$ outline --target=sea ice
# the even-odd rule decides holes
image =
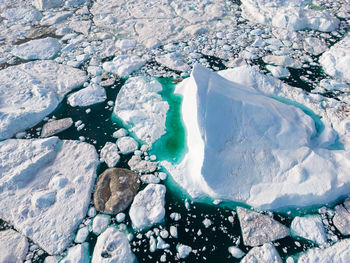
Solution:
[[[104,231],[108,226],[110,223],[111,219],[112,218],[108,215],[98,214],[100,215],[95,216],[93,220],[92,231],[97,235],[98,235]]]
[[[179,254],[177,254],[180,259],[184,259],[184,258],[188,257],[188,255],[192,252],[192,248],[189,246],[181,244],[178,244],[176,247],[177,253]]]
[[[81,107],[85,107],[98,103],[105,101],[107,97],[106,92],[104,88],[96,84],[90,84],[89,86],[78,91],[68,96],[68,103],[73,107],[79,106]]]
[[[92,262],[97,263],[124,263],[129,262],[127,263],[132,263],[136,261],[135,257],[131,250],[126,234],[121,232],[114,227],[108,227],[98,238],[93,253]]]
[[[33,126],[54,110],[62,100],[65,94],[82,85],[86,79],[86,74],[81,70],[72,68],[68,66],[58,64],[52,61],[36,61],[10,67],[0,71],[0,140],[8,138],[20,131]]]
[[[253,262],[266,263],[282,263],[282,260],[276,249],[272,244],[268,243],[260,247],[255,247],[250,250],[247,254],[241,261],[241,263],[249,263]]]
[[[138,148],[138,144],[132,137],[126,136],[124,137],[122,137],[117,140],[117,145],[122,155],[123,154],[128,154],[133,152],[137,150]]]
[[[292,234],[293,234],[312,241],[320,245],[325,245],[327,242],[327,238],[324,226],[322,222],[322,218],[318,215],[311,215],[313,216],[298,217],[298,216],[294,218],[291,224],[291,230]]]
[[[154,184],[148,184],[145,189],[141,191],[136,195],[129,211],[129,214],[134,228],[139,230],[149,228],[154,224],[160,223],[163,221],[165,214],[165,207],[164,209],[165,201],[165,195],[166,189],[164,185]]]
[[[59,254],[69,245],[78,226],[86,215],[90,201],[90,197],[96,174],[96,169],[99,162],[95,148],[91,145],[77,141],[62,141],[55,137],[51,137],[47,139],[17,140],[11,139],[0,142],[0,172],[2,176],[0,180],[0,218],[14,225],[16,229],[31,239],[50,254]]]
[[[32,40],[30,41],[14,47],[12,51],[13,55],[25,60],[45,60],[54,58],[60,50],[61,46],[57,39],[49,37],[45,38]]]
[[[208,195],[216,199],[226,199],[246,203],[255,207],[273,209],[291,205],[302,206],[325,203],[349,192],[350,182],[347,172],[350,168],[348,150],[328,150],[336,141],[337,135],[346,142],[346,132],[341,124],[341,119],[346,117],[334,107],[325,106],[327,99],[317,95],[306,98],[303,91],[288,86],[271,77],[265,76],[249,66],[243,66],[216,73],[212,72],[196,64],[190,77],[178,85],[175,92],[184,96],[181,110],[187,134],[186,140],[188,151],[180,164],[172,165],[167,162],[161,162],[174,178],[192,197],[197,198]],[[317,126],[314,120],[291,102],[280,97],[286,97],[308,105],[323,117],[324,123]],[[342,133],[337,134],[332,127],[336,127]]]
[[[26,256],[26,254],[28,250],[28,242],[26,238],[17,232],[11,229],[6,230],[0,231],[0,262],[6,263],[9,262],[23,262]]]
[[[41,133],[41,137],[43,138],[51,136],[61,132],[69,128],[73,125],[73,120],[70,118],[63,118],[65,119],[55,120],[51,121],[44,124]]]
[[[235,246],[232,246],[228,248],[229,253],[235,258],[242,258],[245,254],[242,250]]]
[[[63,259],[58,262],[62,263],[72,263],[70,262],[79,263],[88,263],[90,262],[89,257],[89,244],[87,243],[82,243],[84,244],[79,244],[75,246],[68,249],[67,256],[63,258]]]
[[[120,156],[118,153],[118,148],[116,144],[115,143],[107,142],[106,143],[102,149],[101,148],[100,156],[101,160],[102,160],[106,163],[109,168],[117,166],[115,165],[120,161]]]
[[[332,15],[327,11],[320,11],[309,8],[305,5],[306,1],[304,0],[287,0],[283,1],[275,0],[242,0],[241,9],[242,7],[242,16],[251,21],[276,27],[294,30],[298,30],[311,29],[326,32],[330,32],[336,30],[340,22],[336,17]]]
[[[333,46],[320,57],[319,61],[321,65],[326,73],[333,77],[350,83],[350,71],[348,70],[350,67],[350,36],[348,35],[339,42]]]
[[[350,239],[345,239],[338,242],[334,245],[325,249],[315,248],[309,250],[305,253],[300,256],[298,260],[298,263],[307,263],[311,262],[324,263],[331,263],[335,262],[340,263],[348,263],[350,259],[350,249],[349,251],[350,243]]]
[[[123,121],[126,126],[130,127],[132,132],[141,140],[151,145],[165,133],[165,128],[166,114],[169,108],[168,103],[164,101],[159,93],[162,89],[162,85],[158,81],[153,78],[149,79],[145,77],[135,77],[129,79],[122,87],[116,98],[113,114]]]
[[[116,57],[110,62],[105,62],[103,65],[103,69],[106,71],[110,73],[116,74],[120,77],[126,77],[143,66],[146,62],[146,61],[138,56],[134,55],[121,55],[117,57]]]

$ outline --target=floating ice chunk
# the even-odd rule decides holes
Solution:
[[[260,263],[282,263],[282,260],[276,249],[273,245],[268,243],[260,247],[255,247],[250,250],[247,254],[241,261],[241,263],[259,262]]]
[[[97,235],[98,235],[104,231],[108,226],[111,220],[111,217],[107,215],[104,215],[100,214],[96,216],[95,216],[93,220],[92,231]]]
[[[322,218],[318,215],[311,215],[313,216],[298,217],[298,216],[294,218],[292,222],[291,227],[292,234],[293,234],[312,241],[320,245],[325,245],[327,242],[327,238],[323,223],[322,222]]]
[[[341,263],[345,263],[349,262],[350,256],[350,249],[349,251],[350,243],[350,239],[345,239],[338,242],[334,245],[325,249],[316,248],[308,250],[308,251],[300,256],[298,260],[298,263],[316,262],[319,263],[330,263],[334,262]]]
[[[278,66],[267,65],[266,68],[271,72],[274,77],[279,78],[286,78],[290,76],[290,72],[286,68]]]
[[[285,237],[289,235],[289,231],[287,227],[278,222],[266,215],[261,214],[241,207],[237,207],[237,211],[243,237],[243,241],[245,245],[250,246],[257,246],[280,239]]]
[[[245,254],[242,250],[235,246],[232,246],[228,248],[229,253],[233,256],[233,257],[238,259],[243,257]]]
[[[115,138],[118,138],[123,137],[127,135],[127,131],[123,128],[118,129],[116,132],[114,132],[112,136]]]
[[[182,71],[187,71],[190,69],[189,65],[188,65],[185,63],[181,54],[176,52],[172,52],[174,53],[169,53],[164,55],[158,56],[156,57],[156,61],[164,66],[174,70],[184,72]]]
[[[161,237],[158,236],[157,239],[157,249],[162,250],[170,248],[170,245],[164,241]]]
[[[136,45],[136,41],[131,39],[120,39],[116,41],[116,47],[122,50],[126,50],[134,48]]]
[[[33,126],[54,110],[62,100],[65,94],[69,92],[73,89],[83,84],[86,79],[86,74],[81,70],[58,64],[52,61],[36,61],[10,67],[0,71],[0,99],[1,103],[0,108],[0,140],[8,138],[20,131]]]
[[[164,185],[154,184],[148,184],[145,189],[139,192],[135,197],[130,209],[129,213],[134,229],[143,229],[150,228],[154,224],[160,223],[163,221],[165,214],[165,207],[164,209],[165,201],[165,195],[166,189]]]
[[[251,21],[274,26],[280,28],[284,28],[292,30],[299,30],[310,29],[328,32],[334,31],[339,25],[340,21],[335,17],[326,11],[322,11],[314,10],[305,6],[305,0],[288,0],[284,1],[268,0],[242,0],[241,9],[242,7],[242,16]]]
[[[206,228],[210,227],[212,225],[212,221],[209,219],[207,218],[202,221],[204,222],[202,222],[205,227]]]
[[[181,259],[183,259],[189,256],[189,255],[192,251],[192,248],[189,246],[181,244],[178,244],[176,247],[178,257]]]
[[[23,44],[14,47],[12,51],[11,51],[13,55],[25,60],[42,60],[51,59],[55,57],[60,50],[61,46],[57,39],[49,37],[48,38],[38,39],[32,40]]]
[[[41,137],[43,138],[51,136],[61,132],[69,128],[73,125],[73,120],[70,118],[63,118],[65,119],[55,120],[51,121],[45,124],[44,125],[41,132]]]
[[[176,226],[170,226],[170,234],[172,237],[177,238],[178,236],[178,231]]]
[[[101,160],[102,160],[106,163],[108,167],[115,167],[117,163],[118,163],[120,159],[120,155],[118,153],[118,148],[116,144],[115,143],[107,142],[106,143],[102,149],[101,148],[100,156]]]
[[[350,36],[348,35],[339,42],[332,46],[329,51],[325,52],[320,58],[319,61],[325,72],[331,76],[345,81],[350,83],[350,71],[348,70],[350,66]]]
[[[131,127],[131,131],[141,140],[151,145],[165,133],[165,128],[166,114],[169,108],[168,103],[162,100],[161,96],[158,92],[162,91],[162,86],[156,79],[148,79],[145,77],[135,77],[129,79],[121,89],[117,96],[113,113],[124,122],[126,126]]]
[[[92,258],[92,262],[97,263],[124,263],[128,262],[132,263],[136,262],[136,258],[132,252],[126,235],[118,230],[114,227],[108,227],[98,238],[94,250]]]
[[[122,154],[128,154],[133,152],[137,150],[138,148],[138,144],[132,137],[126,136],[124,137],[122,137],[117,140],[117,145],[119,149]]]
[[[103,65],[103,69],[108,72],[111,73],[116,74],[121,77],[126,77],[143,66],[146,62],[146,61],[138,56],[134,55],[121,55],[119,56],[114,58],[112,62],[105,62]]]
[[[28,242],[26,238],[17,232],[11,229],[9,229],[0,232],[0,262],[23,262],[26,256],[26,254],[28,250]]]
[[[96,169],[99,162],[95,148],[91,145],[77,141],[60,141],[56,136],[47,139],[25,140],[17,140],[11,139],[0,142],[0,172],[2,176],[0,182],[0,218],[12,224],[17,229],[36,243],[49,254],[59,254],[69,245],[78,226],[86,215],[90,201],[90,197],[96,174]]]
[[[350,235],[350,214],[349,207],[345,208],[343,205],[339,205],[335,207],[335,214],[333,218],[333,223],[338,230],[344,235]]]
[[[89,234],[89,228],[87,227],[83,227],[79,229],[76,236],[74,241],[77,243],[81,243],[85,242]]]
[[[158,184],[160,181],[160,179],[156,176],[152,174],[144,174],[146,175],[142,175],[140,179],[143,180],[141,181],[148,184],[152,183],[153,184]]]
[[[333,151],[326,149],[334,143],[337,136],[330,123],[325,123],[323,132],[315,128],[315,120],[305,113],[292,102],[278,97],[285,94],[315,108],[327,120],[338,121],[336,115],[326,115],[319,105],[324,98],[311,95],[307,98],[303,91],[299,92],[271,77],[263,75],[249,65],[214,73],[196,64],[190,77],[178,85],[175,92],[184,96],[181,110],[187,135],[186,140],[188,151],[180,164],[172,165],[167,162],[161,163],[173,177],[192,197],[197,198],[208,195],[215,199],[227,199],[247,203],[255,207],[272,209],[292,205],[303,206],[327,202],[349,192],[350,179],[346,174],[350,166],[348,150]]]
[[[60,261],[59,262],[65,263],[69,263],[73,262],[78,263],[86,263],[90,262],[89,257],[89,244],[87,243],[82,243],[84,244],[79,244],[75,246],[68,249],[67,256],[65,257]]]
[[[72,107],[81,106],[79,107],[84,107],[99,103],[105,101],[107,97],[106,92],[104,88],[96,84],[90,84],[89,86],[78,91],[70,95],[69,96],[67,101]]]

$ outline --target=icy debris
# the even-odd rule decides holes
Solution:
[[[350,83],[350,71],[348,70],[350,66],[350,37],[348,34],[347,36],[330,48],[330,50],[326,52],[320,57],[319,61],[325,72],[331,76],[338,79],[343,80]]]
[[[31,127],[39,122],[56,108],[63,98],[65,94],[78,87],[84,83],[86,79],[86,75],[83,71],[49,61],[36,61],[10,67],[0,71],[0,102],[1,100],[0,111],[2,112],[0,126],[0,140],[8,138],[12,136],[18,132]]]
[[[181,214],[179,213],[174,212],[170,214],[170,218],[175,221],[179,221],[181,218]]]
[[[350,235],[350,207],[347,207],[347,208],[342,205],[339,205],[335,207],[335,214],[332,220],[335,227],[344,235]]]
[[[126,136],[124,137],[122,137],[117,140],[117,145],[122,155],[123,154],[128,154],[133,152],[137,150],[138,148],[138,144],[132,137]]]
[[[247,254],[241,261],[241,263],[249,263],[253,262],[264,263],[282,263],[282,260],[275,247],[271,244],[267,243],[260,247],[255,247],[250,250]]]
[[[89,234],[89,228],[87,227],[83,227],[79,229],[76,236],[74,241],[77,243],[81,243],[85,242]]]
[[[150,184],[158,184],[160,181],[160,179],[156,176],[152,174],[144,174],[146,175],[142,175],[140,178],[143,183]]]
[[[288,0],[284,1],[268,0],[242,0],[241,9],[242,7],[242,16],[246,19],[255,22],[281,28],[292,30],[298,30],[311,29],[326,32],[330,32],[335,30],[338,28],[340,21],[326,10],[322,11],[315,10],[307,7],[304,0]]]
[[[318,244],[319,245],[323,245],[323,246],[327,244],[327,238],[324,226],[322,222],[322,220],[321,216],[317,215],[311,215],[303,217],[298,217],[298,216],[294,218],[291,224],[291,230],[292,234],[312,241]]]
[[[116,217],[117,222],[120,223],[124,221],[126,216],[124,213],[118,213]]]
[[[131,39],[119,39],[118,41],[117,39],[115,46],[116,44],[116,47],[122,50],[126,50],[133,49],[136,45],[136,41]]]
[[[151,145],[165,133],[165,127],[166,115],[169,107],[167,102],[162,100],[162,96],[158,94],[162,89],[161,84],[156,80],[152,78],[150,79],[141,76],[130,78],[122,87],[117,96],[113,112],[126,126],[131,127],[131,131],[141,140]]]
[[[145,189],[139,192],[135,197],[130,209],[129,213],[134,229],[144,229],[149,228],[153,225],[162,222],[164,218],[165,214],[165,207],[164,209],[165,201],[165,195],[166,189],[164,185],[154,184],[148,184]]]
[[[157,239],[157,249],[162,250],[170,248],[170,245],[164,241],[161,237],[158,236]]]
[[[73,120],[70,118],[63,118],[65,119],[55,120],[51,121],[45,124],[44,125],[41,132],[41,137],[43,138],[51,136],[61,132],[69,128],[73,125]]]
[[[118,163],[120,159],[120,155],[118,153],[118,148],[116,144],[115,143],[107,142],[106,143],[102,149],[101,148],[100,156],[101,160],[102,160],[106,163],[109,168],[115,167],[117,163]]]
[[[287,227],[276,221],[267,215],[264,215],[241,207],[237,207],[237,211],[243,237],[243,241],[245,245],[250,246],[257,246],[273,241],[283,238],[289,235],[289,231]]]
[[[150,173],[154,172],[157,168],[158,167],[156,162],[146,161],[147,160],[142,160],[140,156],[135,155],[134,154],[130,160],[129,160],[128,164],[131,170],[135,171],[139,173]]]
[[[207,218],[202,221],[204,222],[202,222],[205,227],[206,228],[210,227],[212,225],[212,221],[209,219]]]
[[[176,226],[170,226],[170,234],[172,237],[177,238],[178,236],[178,231]]]
[[[24,140],[17,140],[11,139],[0,142],[0,168],[2,176],[0,183],[0,218],[12,224],[17,229],[36,243],[49,254],[58,254],[65,250],[73,238],[78,226],[87,214],[92,188],[95,181],[98,158],[95,148],[91,145],[77,141],[62,141],[55,137],[46,139]]]
[[[114,227],[108,227],[98,238],[94,250],[92,258],[92,262],[97,263],[122,263],[129,262],[131,263],[136,262],[136,258],[132,252],[126,235],[118,230]]]
[[[137,174],[129,170],[121,168],[111,168],[104,171],[99,177],[97,183],[96,189],[94,195],[94,203],[97,210],[105,213],[114,214],[121,212],[129,206],[137,192],[139,186]]]
[[[189,255],[192,251],[192,248],[189,246],[181,244],[179,244],[176,246],[177,254],[178,258],[183,259],[189,256]]]
[[[82,243],[84,244],[79,244],[75,246],[68,249],[67,256],[65,257],[60,261],[58,262],[63,263],[69,263],[73,262],[78,263],[88,263],[90,262],[89,253],[89,243]]]
[[[245,254],[242,250],[235,246],[232,246],[228,248],[229,253],[233,256],[233,257],[238,259],[243,257]]]
[[[172,53],[170,53],[156,57],[156,61],[160,64],[164,65],[164,66],[169,68],[173,70],[184,72],[188,71],[190,69],[189,65],[185,63],[183,58],[181,54],[176,52]]]
[[[143,66],[146,62],[146,61],[138,56],[134,55],[122,55],[115,57],[111,62],[107,62],[103,63],[103,68],[106,72],[114,74],[116,74],[120,77],[125,77],[129,76],[132,72],[136,71]]]
[[[54,58],[60,50],[61,46],[57,39],[49,37],[47,38],[32,40],[30,41],[20,45],[13,48],[12,53],[13,55],[25,60],[45,60]]]
[[[96,235],[98,235],[104,231],[107,228],[111,221],[111,217],[108,215],[98,214],[98,215],[94,217],[93,221],[92,230]]]
[[[123,137],[127,135],[127,131],[123,128],[118,129],[116,132],[114,132],[112,136],[114,137],[112,138],[119,138]]]
[[[67,102],[73,107],[79,106],[81,107],[85,107],[105,101],[107,97],[106,92],[104,88],[96,84],[90,84],[89,86],[80,90],[69,95],[68,98]]]
[[[348,149],[335,151],[327,149],[337,141],[337,131],[342,142],[347,140],[344,123],[350,117],[342,111],[339,103],[316,94],[307,95],[301,90],[287,85],[274,78],[259,73],[254,67],[242,66],[215,73],[195,64],[191,77],[180,83],[174,92],[183,96],[181,112],[186,130],[188,150],[181,164],[173,165],[165,161],[160,163],[184,189],[194,198],[200,198],[205,194],[217,199],[226,199],[246,203],[252,206],[267,209],[279,208],[291,205],[302,206],[327,202],[347,193],[350,180],[345,171],[350,170],[350,154]],[[316,130],[315,120],[301,110],[292,100],[309,107],[322,117],[324,128],[322,132]],[[218,174],[223,176],[218,179]]]
[[[6,263],[9,262],[23,262],[26,257],[26,256],[28,249],[28,242],[26,238],[17,232],[11,229],[6,230],[0,231],[0,262]]]
[[[316,248],[311,249],[301,255],[298,260],[298,263],[306,263],[310,262],[325,263],[330,263],[334,262],[341,263],[348,263],[350,259],[350,252],[349,248],[350,246],[350,239],[345,239],[338,242],[334,245],[330,247],[324,249]]]

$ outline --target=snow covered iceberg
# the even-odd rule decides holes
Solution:
[[[328,150],[337,137],[336,132],[328,126],[320,129],[313,119],[290,101],[286,105],[280,98],[272,96],[270,91],[285,88],[284,84],[261,74],[251,67],[246,66],[215,73],[196,64],[190,77],[177,87],[175,92],[183,96],[182,115],[187,134],[186,140],[188,151],[180,164],[174,165],[163,161],[163,166],[171,173],[174,178],[192,197],[197,198],[207,195],[212,197],[247,203],[252,206],[268,209],[275,209],[287,206],[303,206],[324,203],[350,192],[350,179],[347,175],[350,165],[350,154],[344,150]]]

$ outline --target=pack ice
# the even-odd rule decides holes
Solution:
[[[25,129],[31,127],[40,121],[54,110],[62,100],[65,94],[69,92],[73,89],[83,84],[87,77],[85,73],[79,69],[75,69],[65,65],[61,65],[52,61],[36,61],[10,67],[0,71],[0,140],[9,138],[16,133]]]
[[[11,139],[0,142],[0,218],[10,223],[20,232],[31,239],[50,254],[58,254],[65,250],[74,237],[74,233],[86,214],[90,200],[90,196],[96,175],[96,169],[99,162],[95,148],[91,145],[77,141],[62,141],[55,137],[45,139],[19,140]]]
[[[315,120],[290,101],[286,105],[282,100],[271,95],[281,93],[282,89],[287,90],[286,94],[296,94],[297,91],[273,78],[261,74],[256,70],[248,66],[243,66],[218,73],[211,72],[199,65],[195,65],[190,78],[178,85],[175,92],[184,96],[181,110],[187,135],[186,140],[188,151],[180,164],[172,165],[163,161],[163,166],[169,171],[177,182],[194,198],[200,198],[206,195],[216,198],[246,203],[255,207],[267,209],[276,209],[285,206],[303,206],[328,202],[350,191],[350,179],[347,175],[350,167],[349,159],[350,155],[347,150],[328,150],[338,136],[328,124],[321,129],[315,125]],[[298,97],[306,101],[305,96]],[[314,109],[321,107],[315,104]]]

